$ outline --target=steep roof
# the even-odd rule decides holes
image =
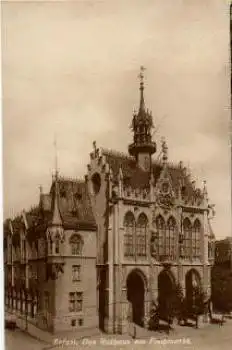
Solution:
[[[62,222],[66,228],[73,229],[94,229],[95,231],[96,225],[91,206],[91,205],[86,182],[81,180],[63,178],[59,177],[58,180],[58,187],[59,191],[58,204],[62,220]],[[24,214],[28,225],[28,228],[39,229],[43,226],[45,227],[52,222],[53,213],[55,182],[53,182],[49,193],[40,195],[40,200],[39,205],[32,208]],[[20,227],[24,224],[21,216],[18,216],[12,220],[12,226],[15,233],[19,232]],[[9,232],[9,220],[5,220],[4,225],[4,232]]]
[[[83,181],[75,179],[70,179],[59,177],[58,180],[59,196],[58,200],[59,208],[62,220],[65,226],[71,227],[78,225],[83,227],[86,226],[95,226],[95,220],[93,214],[89,195],[88,193],[87,184]],[[55,189],[55,184],[53,181],[50,191],[49,195],[44,196],[42,204],[43,205],[42,209],[46,209],[45,210],[48,215],[52,210],[53,206],[53,192]]]
[[[113,180],[117,183],[117,177],[119,173],[120,167],[122,170],[123,178],[125,185],[134,188],[148,188],[149,186],[150,174],[138,167],[134,158],[127,155],[127,154],[116,152],[112,150],[102,149],[102,155],[105,156],[107,162],[112,170],[113,174]],[[168,164],[168,171],[172,180],[173,189],[177,192],[180,180],[185,192],[184,195],[187,199],[188,198],[192,197],[196,192],[190,179],[185,173],[185,169],[177,165],[172,164]],[[161,163],[153,160],[152,166],[152,170],[155,183],[157,182],[160,176],[163,167]],[[203,195],[198,191],[198,196]]]

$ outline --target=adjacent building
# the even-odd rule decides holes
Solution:
[[[215,242],[215,262],[212,268],[211,278],[212,282],[212,299],[216,309],[226,312],[232,311],[232,237],[228,237],[226,238]]]
[[[191,297],[194,285],[198,285],[209,297],[211,293],[211,268],[214,257],[213,243],[214,237],[210,223],[213,206],[209,202],[206,183],[199,189],[182,163],[174,164],[168,160],[168,148],[166,142],[162,141],[160,158],[154,157],[158,146],[152,138],[153,118],[151,112],[145,108],[143,74],[141,70],[140,99],[138,111],[133,115],[132,126],[133,140],[125,154],[97,147],[94,141],[84,181],[62,178],[56,171],[49,193],[40,193],[39,205],[16,218],[7,220],[4,225],[5,281],[5,299],[6,307],[40,328],[53,332],[68,330],[99,327],[109,333],[127,333],[129,319],[146,328],[152,300],[164,305],[175,291],[177,284],[181,286],[187,299]]]

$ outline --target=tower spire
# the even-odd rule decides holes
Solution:
[[[152,114],[147,110],[145,109],[144,94],[144,73],[145,69],[143,65],[140,68],[140,72],[138,76],[140,80],[140,98],[139,109],[138,113],[134,113],[132,122],[133,138],[133,143],[129,145],[129,153],[137,159],[138,165],[146,171],[150,170],[151,166],[151,157],[156,151],[156,143],[152,141],[151,129],[153,128]]]
[[[54,185],[53,198],[53,206],[52,221],[52,225],[56,226],[60,226],[62,225],[62,221],[60,212],[59,207],[59,188],[58,179],[59,175],[58,168],[58,163],[57,148],[57,144],[56,133],[54,136],[54,146],[55,160],[54,164],[55,168]]]
[[[140,113],[144,111],[145,111],[144,93],[144,71],[147,69],[143,66],[140,66],[140,72],[138,76],[140,80],[140,102],[139,111]]]
[[[56,226],[60,226],[62,225],[62,221],[60,212],[59,207],[59,190],[58,177],[58,173],[56,173],[54,186],[53,203],[52,223],[52,225]]]
[[[55,133],[54,138],[54,165],[55,175],[55,179],[59,178],[58,177],[59,172],[58,171],[58,159],[57,144],[57,137]]]

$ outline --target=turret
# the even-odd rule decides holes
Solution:
[[[138,113],[134,113],[132,123],[132,128],[134,136],[133,139],[133,143],[129,145],[129,154],[135,157],[139,167],[140,167],[145,171],[150,171],[151,167],[151,157],[156,151],[156,143],[152,141],[151,131],[153,127],[152,113],[145,109],[144,94],[144,67],[142,67],[139,75],[140,81],[140,102],[139,109]]]

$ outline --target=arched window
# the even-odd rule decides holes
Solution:
[[[124,220],[124,231],[125,229],[124,236],[124,252],[125,256],[133,256],[134,254],[134,238],[135,226],[135,222],[134,215],[130,212],[126,214]]]
[[[83,241],[79,234],[75,234],[71,236],[70,240],[71,250],[71,254],[74,255],[81,255],[83,247]]]
[[[61,236],[57,235],[56,234],[54,242],[55,250],[55,254],[59,254],[60,252],[60,237]]]
[[[185,258],[190,258],[191,256],[192,231],[192,226],[190,220],[187,218],[185,218],[183,222],[183,232],[184,234],[183,239],[184,257]]]
[[[137,222],[136,231],[136,255],[139,256],[145,256],[146,254],[147,229],[148,227],[148,220],[145,214],[140,214],[140,215]]]
[[[164,254],[164,243],[166,227],[165,226],[165,222],[162,216],[160,214],[156,219],[156,227],[158,234],[158,255],[161,256]]]
[[[192,257],[195,259],[200,257],[200,240],[201,224],[199,220],[195,220],[193,227],[192,238]]]
[[[175,241],[176,223],[175,219],[172,217],[170,217],[167,224],[167,227],[165,241],[165,246],[166,254],[169,258],[174,259],[175,253]]]

